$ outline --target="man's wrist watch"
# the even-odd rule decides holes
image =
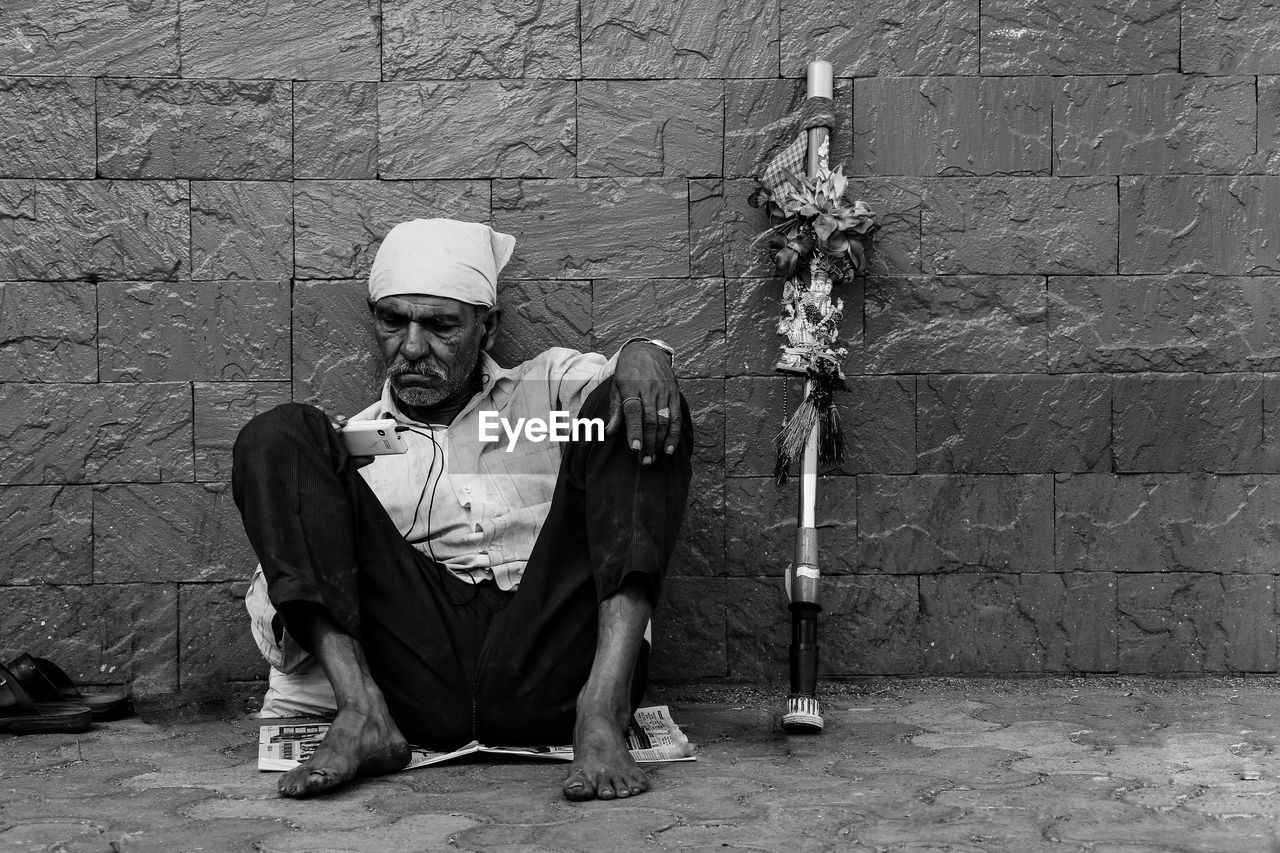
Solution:
[[[624,343],[621,349],[632,343],[640,342],[650,344],[662,350],[667,354],[671,361],[671,366],[674,371],[676,361],[676,357],[674,349],[662,340],[640,337],[636,337],[630,339]]]

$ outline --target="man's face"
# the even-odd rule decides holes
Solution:
[[[418,295],[385,296],[372,306],[374,334],[378,342],[384,367],[396,397],[402,403],[415,407],[431,407],[460,394],[467,388],[484,343],[488,310],[449,298]]]

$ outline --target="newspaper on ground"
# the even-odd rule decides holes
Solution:
[[[674,721],[666,705],[640,708],[635,713],[627,733],[627,744],[632,756],[638,763],[685,761],[695,760],[693,746]],[[291,722],[284,723],[263,723],[260,728],[258,767],[259,771],[287,771],[309,759],[329,729],[329,722]],[[487,746],[473,741],[450,751],[435,751],[413,746],[411,759],[404,769],[413,769],[436,764],[475,753],[522,758],[573,761],[573,746]]]

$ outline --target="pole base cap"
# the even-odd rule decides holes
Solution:
[[[815,697],[809,696],[793,696],[788,698],[787,711],[782,717],[781,724],[784,730],[793,734],[818,734],[824,729],[824,723],[820,711],[819,701]]]

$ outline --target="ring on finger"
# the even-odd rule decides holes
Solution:
[[[670,420],[670,408],[664,407],[657,410],[656,414],[658,418],[663,419]]]
[[[642,402],[641,398],[637,396],[632,396],[623,399],[623,404],[624,404],[632,400],[634,400],[638,402]]]

